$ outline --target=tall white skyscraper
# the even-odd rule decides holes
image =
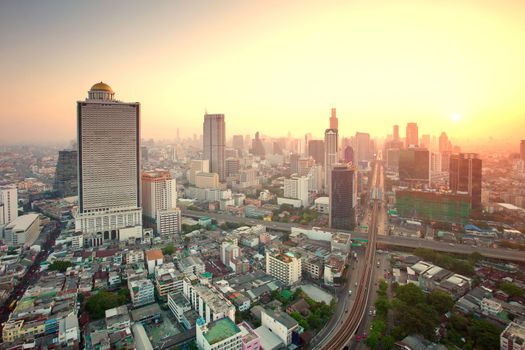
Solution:
[[[17,188],[14,186],[7,186],[3,187],[0,187],[0,225],[7,225],[18,217],[18,203]]]
[[[203,126],[203,147],[204,158],[210,160],[210,172],[217,173],[220,181],[224,181],[226,177],[225,170],[225,121],[224,114],[205,114]]]
[[[180,233],[181,227],[181,213],[177,206],[177,197],[176,180],[171,178],[169,171],[153,171],[142,173],[142,199],[143,213],[145,220],[152,226],[156,228],[157,232],[161,235],[167,235]]]
[[[330,189],[330,183],[331,175],[330,177],[332,165],[337,163],[338,145],[338,129],[326,129],[325,134],[325,193],[329,193]]]
[[[77,102],[78,183],[79,197],[79,210],[76,216],[76,230],[83,232],[87,245],[99,245],[108,240],[123,240],[142,237],[142,220],[140,170],[140,104],[136,102],[128,103],[114,100],[114,91],[106,84],[101,82],[92,86],[86,100]]]

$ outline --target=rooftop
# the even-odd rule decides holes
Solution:
[[[290,316],[286,313],[281,311],[276,311],[268,309],[264,309],[264,313],[265,313],[269,316],[277,321],[289,329],[296,327],[298,325],[297,321]]]
[[[219,320],[214,321],[208,324],[207,331],[203,334],[208,343],[212,345],[222,341],[242,331],[239,328],[230,318],[226,317]]]
[[[146,251],[146,260],[150,261],[153,260],[158,260],[163,259],[163,255],[162,250],[158,249],[152,249],[154,250],[150,250]]]
[[[23,215],[18,217],[6,226],[6,229],[8,229],[16,231],[24,231],[28,229],[39,216],[39,214],[33,213],[28,213],[30,214]]]

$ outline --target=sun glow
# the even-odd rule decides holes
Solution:
[[[455,113],[451,115],[450,118],[454,123],[458,123],[461,119],[461,115],[459,113]]]

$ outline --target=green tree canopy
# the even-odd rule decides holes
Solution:
[[[89,298],[86,304],[86,309],[90,315],[91,319],[95,320],[103,318],[106,310],[125,304],[127,300],[125,293],[114,293],[106,291],[101,291],[94,295]]]
[[[73,264],[69,261],[66,261],[56,260],[49,266],[49,270],[54,271],[64,272]]]

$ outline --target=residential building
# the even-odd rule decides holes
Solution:
[[[370,146],[370,134],[360,132],[356,132],[355,137],[355,145],[354,149],[355,153],[354,158],[357,164],[359,164],[364,161],[369,161],[371,157]]]
[[[194,310],[207,322],[214,321],[226,317],[231,319],[235,319],[235,306],[228,300],[217,290],[212,285],[193,284],[188,279],[184,279],[183,286],[183,294],[190,302]]]
[[[131,322],[128,309],[126,305],[122,305],[105,311],[105,316],[106,328],[110,334],[116,332],[123,330],[131,326]]]
[[[18,217],[18,197],[17,188],[14,186],[4,186],[0,188],[0,226],[8,224],[14,220]]]
[[[287,346],[292,343],[292,333],[297,330],[299,326],[296,320],[294,319],[286,313],[278,310],[276,311],[269,309],[263,309],[261,313],[261,325],[267,328],[281,339],[282,342]]]
[[[207,159],[203,160],[192,160],[190,164],[190,169],[188,172],[188,180],[190,184],[191,185],[195,185],[195,177],[197,173],[201,172],[208,173],[209,171],[209,161],[210,160]]]
[[[189,255],[191,256],[185,257],[177,262],[177,266],[181,272],[187,275],[192,274],[199,275],[205,272],[205,265],[201,259],[197,256],[193,256]]]
[[[210,173],[200,172],[195,174],[195,186],[199,188],[219,188],[219,175],[216,173]]]
[[[247,322],[242,322],[238,324],[238,326],[241,331],[242,335],[242,350],[257,350],[261,349],[260,340],[259,336],[258,336]]]
[[[290,252],[286,253],[272,253],[266,250],[266,273],[270,275],[275,277],[282,282],[287,285],[292,285],[300,281],[302,268],[301,265],[301,259]]]
[[[309,186],[308,178],[304,176],[298,177],[300,176],[293,176],[288,179],[284,179],[284,197],[287,198],[298,199],[301,201],[301,205],[305,208],[309,206],[309,192],[308,190]]]
[[[399,162],[398,160],[399,177],[400,181],[410,184],[424,184],[429,185],[430,181],[430,154],[428,149],[411,147],[406,149],[399,150]]]
[[[153,249],[151,250],[147,250],[145,253],[147,269],[148,269],[148,274],[152,275],[155,271],[155,267],[163,264],[164,257],[161,249]]]
[[[236,158],[230,157],[225,160],[226,176],[227,177],[233,176],[239,174],[240,168],[240,162],[238,158]]]
[[[314,159],[316,164],[319,165],[324,166],[324,156],[325,158],[324,141],[322,140],[310,140],[308,143],[308,155]]]
[[[410,122],[412,123],[407,123],[406,130],[405,148],[414,147],[418,147],[419,145],[418,128],[417,123],[416,123]]]
[[[516,319],[508,324],[500,336],[500,350],[525,350],[525,319]]]
[[[215,321],[207,322],[201,318],[197,319],[196,336],[196,341],[198,349],[207,350],[241,350],[243,347],[243,333],[237,325],[232,320],[227,317]]]
[[[109,240],[123,240],[142,238],[142,220],[140,174],[141,165],[140,152],[140,103],[127,103],[114,100],[114,91],[106,84],[101,82],[92,86],[85,101],[78,101],[77,106],[78,182],[79,194],[79,208],[75,218],[76,230],[83,232],[90,244],[99,244]]]
[[[204,114],[203,133],[203,146],[204,158],[210,160],[210,172],[217,173],[221,182],[225,180],[225,119],[224,114]]]
[[[131,300],[134,308],[146,305],[155,302],[154,291],[154,286],[152,281],[148,279],[140,279],[136,280],[128,281],[128,288],[130,291]]]
[[[159,297],[164,298],[170,293],[175,293],[183,291],[183,274],[177,271],[173,263],[168,263],[161,266],[155,266],[155,286],[157,290]]]
[[[162,236],[177,234],[181,232],[181,223],[180,210],[177,210],[177,193],[176,180],[172,179],[169,171],[151,171],[142,173],[142,202],[143,208],[144,224],[154,228]]]
[[[221,256],[221,261],[225,266],[229,267],[231,261],[240,256],[240,249],[238,246],[237,239],[227,239],[221,243],[221,251],[220,258]]]

